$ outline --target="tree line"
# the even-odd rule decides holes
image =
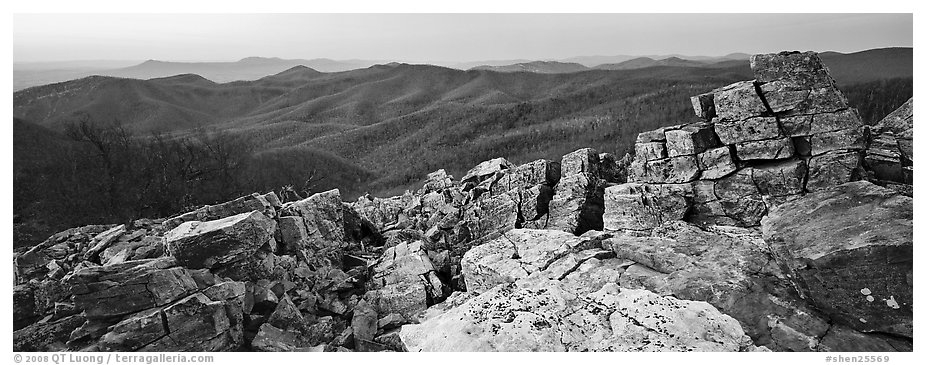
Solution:
[[[127,130],[118,122],[102,125],[85,118],[66,126],[63,138],[46,140],[54,141],[39,154],[16,156],[14,170],[14,243],[16,247],[34,245],[53,233],[67,228],[89,224],[128,223],[141,218],[166,217],[198,208],[203,205],[224,202],[255,191],[287,190],[290,197],[305,197],[324,185],[324,177],[310,162],[295,166],[283,164],[276,156],[258,153],[256,145],[246,136],[218,130],[198,129],[183,136],[163,134],[137,135]]]

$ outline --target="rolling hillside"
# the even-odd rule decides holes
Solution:
[[[564,73],[466,71],[428,65],[386,64],[344,72],[323,73],[301,65],[258,80],[216,83],[197,75],[185,74],[148,80],[96,76],[14,92],[15,141],[34,145],[15,149],[14,169],[26,172],[18,175],[17,185],[23,187],[42,179],[31,166],[54,166],[55,161],[35,151],[57,150],[67,126],[84,119],[105,127],[116,120],[138,137],[155,132],[168,133],[171,138],[197,138],[206,130],[218,132],[234,146],[246,146],[249,156],[237,166],[236,188],[227,189],[226,195],[278,188],[287,184],[299,185],[314,173],[322,178],[313,189],[340,188],[346,200],[367,192],[379,195],[393,194],[415,186],[429,172],[443,168],[456,177],[483,160],[503,156],[518,164],[541,158],[555,159],[582,146],[622,155],[630,151],[636,133],[694,119],[688,97],[752,76],[747,61],[731,60],[707,65],[689,63],[618,70],[592,70]],[[845,55],[826,54],[826,62],[841,87],[869,121],[879,119],[912,96],[912,52],[892,49]],[[195,193],[193,202],[207,203],[236,196],[207,196]],[[891,65],[871,76],[862,72],[873,65]],[[56,134],[55,139],[36,138],[44,133]]]

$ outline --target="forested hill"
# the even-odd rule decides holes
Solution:
[[[582,146],[622,155],[630,150],[636,133],[691,120],[689,96],[752,77],[747,62],[733,61],[713,67],[650,67],[627,70],[598,70],[551,74],[524,72],[465,71],[427,65],[390,64],[337,73],[323,73],[301,66],[254,81],[215,83],[193,74],[146,80],[94,77],[31,88],[14,93],[14,142],[14,194],[21,203],[13,209],[20,222],[41,222],[35,232],[123,218],[95,216],[86,209],[107,200],[134,199],[128,212],[98,211],[117,216],[162,216],[189,206],[225,201],[249,192],[275,190],[284,185],[317,190],[338,187],[348,200],[366,192],[385,196],[415,185],[429,172],[442,168],[456,176],[485,159],[502,156],[517,164],[540,158],[555,159]],[[825,60],[840,87],[868,121],[876,121],[912,96],[912,51],[909,55],[909,74],[903,66],[903,52],[883,51],[859,55],[835,55],[843,60]],[[88,135],[73,127],[81,123],[100,129],[83,131],[116,140],[125,135],[125,168],[117,172],[101,159]],[[159,181],[162,187],[130,192],[132,184],[114,187],[105,179],[114,174],[128,180]],[[891,58],[882,64],[897,65],[873,78],[854,74],[880,55]],[[189,167],[164,179],[153,164]],[[65,142],[74,152],[64,159],[35,151],[61,151]],[[151,154],[155,150],[162,159],[132,158],[133,153]],[[61,196],[85,197],[87,205],[78,200],[62,203]],[[117,123],[125,130],[106,130]],[[160,145],[150,144],[154,132]],[[183,199],[163,197],[182,193]],[[52,132],[54,138],[37,137]]]

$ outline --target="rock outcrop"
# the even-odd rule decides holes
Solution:
[[[610,197],[605,203],[613,208],[606,213],[604,225],[613,229],[647,230],[668,219],[685,219],[706,224],[719,224],[749,227],[757,226],[770,207],[803,194],[863,178],[862,158],[868,132],[856,110],[849,107],[844,96],[836,87],[826,68],[815,53],[787,53],[755,55],[749,61],[757,79],[733,84],[691,98],[692,104],[701,121],[668,127],[638,135],[630,186],[614,186],[605,194]]]
[[[763,222],[764,235],[777,259],[792,277],[799,292],[816,306],[850,327],[865,332],[874,332],[912,337],[913,325],[913,231],[912,198],[865,181],[859,181],[838,186],[830,190],[810,194],[802,199],[789,202],[776,207]]]
[[[584,147],[555,160],[541,159],[519,165],[500,157],[478,164],[457,180],[442,169],[428,174],[419,190],[388,198],[365,196],[346,204],[337,189],[283,202],[274,194],[253,194],[165,219],[68,229],[31,248],[14,254],[14,350],[19,351],[889,351],[912,351],[912,100],[869,129],[850,106],[815,53],[788,53],[752,56],[753,80],[735,83],[691,98],[698,120],[638,134],[633,154],[621,158]]]
[[[913,169],[913,150],[912,146],[913,134],[913,101],[911,97],[906,103],[884,118],[871,129],[870,143],[866,151],[865,163],[873,178],[882,184],[887,183],[896,183],[912,185]]]

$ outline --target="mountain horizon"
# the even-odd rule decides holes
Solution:
[[[560,59],[522,59],[467,61],[462,62],[448,61],[431,62],[425,61],[395,60],[334,59],[330,58],[290,59],[275,57],[250,56],[230,61],[177,61],[150,59],[142,61],[86,61],[14,62],[14,92],[31,87],[71,80],[94,75],[144,79],[158,78],[183,74],[196,74],[217,83],[237,81],[251,81],[276,74],[297,65],[305,66],[326,73],[349,71],[392,62],[431,65],[463,70],[478,68],[503,72],[521,71],[555,73],[584,71],[588,69],[620,69],[680,65],[680,60],[708,65],[728,61],[748,61],[749,54],[736,52],[718,56],[690,56],[677,54],[632,56],[628,55],[600,56],[577,56]],[[877,51],[889,51],[912,52],[912,47],[883,47],[848,53],[829,51],[819,52],[823,55],[841,55]],[[539,67],[532,71],[531,65],[537,66],[545,63],[547,67]],[[109,67],[117,64],[123,67]]]

